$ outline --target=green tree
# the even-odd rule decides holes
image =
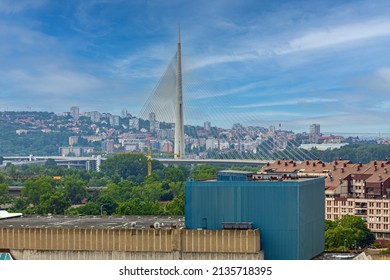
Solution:
[[[216,178],[216,174],[217,170],[214,166],[208,165],[196,165],[192,170],[192,178],[196,180],[201,180],[205,179]]]
[[[136,182],[142,182],[147,175],[147,157],[143,154],[121,154],[110,157],[102,163],[100,169],[103,174],[111,178],[118,177],[119,181],[125,179],[130,180]],[[165,167],[159,162],[153,159],[152,164],[152,168],[154,172],[162,169]]]
[[[340,249],[346,247],[346,249],[354,249],[355,245],[362,248],[373,243],[375,240],[375,236],[367,227],[366,223],[358,216],[354,216],[346,215],[342,219],[334,221],[333,222],[329,221],[325,223],[325,249],[328,250]]]
[[[115,198],[113,194],[108,192],[101,192],[98,197],[96,201],[96,203],[99,207],[99,210],[101,206],[102,208],[102,210],[108,215],[115,213],[117,206],[118,208],[118,203]]]
[[[164,169],[164,180],[171,181],[169,182],[174,182],[185,181],[185,177],[183,172],[181,169],[171,166],[169,166]]]
[[[50,213],[55,214],[64,214],[66,209],[71,205],[70,201],[62,190],[58,190],[53,193],[54,194],[48,193],[46,193],[41,196],[41,202],[36,208],[38,213],[41,214],[46,214]]]
[[[65,175],[63,184],[66,197],[70,200],[72,204],[78,204],[82,201],[81,200],[88,197],[87,186],[86,188],[86,183],[85,181],[81,179],[79,175],[69,175],[71,176],[66,176]]]
[[[5,182],[6,180],[4,174],[0,173],[0,204],[2,204],[9,203],[11,200],[11,198],[9,194],[9,188],[7,184]]]
[[[176,216],[180,215],[184,215],[184,207],[185,203],[184,196],[184,192],[183,192],[176,196],[175,196],[173,200],[164,205],[163,210],[164,215],[176,215]]]
[[[144,200],[140,198],[132,198],[126,202],[120,204],[117,209],[116,214],[123,215],[157,215],[161,214],[161,211],[160,206],[158,201],[151,201],[147,199]]]
[[[41,197],[45,194],[50,194],[53,192],[54,180],[50,177],[44,176],[42,176],[35,179],[31,179],[27,180],[22,188],[21,192],[22,196],[26,198],[27,202],[32,204],[37,205],[41,203]]]
[[[77,207],[77,208],[68,209],[66,212],[66,214],[71,215],[100,215],[100,208],[98,204],[94,202],[88,201],[85,205]]]
[[[11,198],[9,194],[9,189],[8,185],[4,183],[0,183],[0,204],[5,204],[11,202]],[[0,180],[1,182],[1,178]]]

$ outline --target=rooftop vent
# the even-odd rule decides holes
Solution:
[[[225,229],[238,229],[243,230],[252,229],[252,222],[223,222],[222,224],[222,228]]]

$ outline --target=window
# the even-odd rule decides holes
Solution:
[[[331,211],[331,207],[328,207],[327,206],[326,211],[330,213]]]
[[[346,201],[342,201],[342,206],[346,206]]]
[[[331,201],[328,200],[327,203],[328,206],[331,206]]]
[[[338,205],[338,201],[334,201],[334,206],[337,206]]]
[[[377,202],[379,203],[376,203],[376,207],[379,208],[381,207],[381,203]]]
[[[377,214],[381,214],[381,210],[377,210],[377,212],[376,210]]]

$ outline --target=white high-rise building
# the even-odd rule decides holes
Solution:
[[[73,119],[77,120],[79,117],[79,108],[78,106],[74,106],[70,108],[70,115],[71,115]]]
[[[119,120],[120,120],[119,116],[115,115],[111,115],[109,118],[109,122],[111,126],[119,126]]]
[[[211,122],[207,121],[205,122],[204,123],[204,130],[207,131],[211,131]]]
[[[321,135],[320,130],[320,125],[318,124],[314,124],[310,125],[309,142],[317,144]]]
[[[134,117],[129,120],[129,125],[130,129],[140,130],[139,129],[139,119]]]

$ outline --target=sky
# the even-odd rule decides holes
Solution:
[[[349,134],[385,135],[390,133],[388,114],[390,107],[390,0],[364,0],[344,1],[212,0],[185,1],[175,0],[67,0],[0,0],[0,112],[21,110],[61,112],[69,111],[71,106],[79,106],[81,112],[96,111],[118,114],[124,109],[136,116],[146,103],[176,52],[178,23],[181,30],[185,119],[187,124],[201,124],[209,120],[213,126],[230,127],[234,122],[246,125],[274,126],[298,132],[309,131],[310,124],[320,123],[322,132]]]

